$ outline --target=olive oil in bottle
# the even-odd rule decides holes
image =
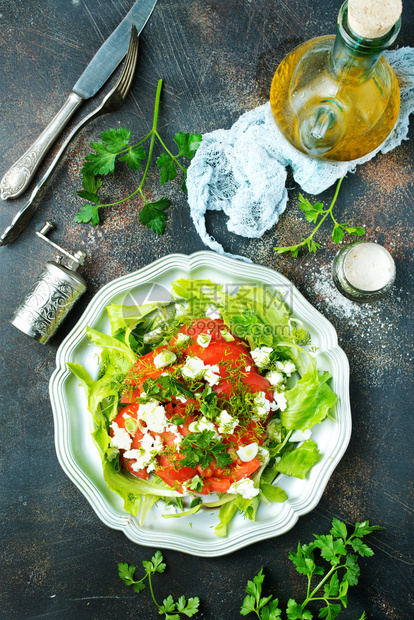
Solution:
[[[299,150],[311,156],[329,160],[350,161],[361,157],[372,151],[384,141],[394,127],[399,112],[400,96],[397,79],[391,67],[381,55],[395,40],[400,28],[401,0],[350,0],[342,5],[338,16],[337,35],[319,37],[306,42],[293,50],[280,64],[272,81],[270,101],[276,123],[287,139]]]

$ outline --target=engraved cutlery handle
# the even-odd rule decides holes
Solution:
[[[3,200],[20,196],[26,190],[38,167],[48,150],[59,135],[73,114],[84,100],[81,96],[73,92],[71,92],[64,105],[56,115],[48,126],[44,130],[39,137],[25,153],[6,173],[2,179],[0,185],[0,193]]]

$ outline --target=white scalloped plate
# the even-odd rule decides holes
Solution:
[[[60,346],[57,353],[57,367],[50,380],[50,396],[54,415],[56,452],[63,470],[87,498],[99,518],[109,527],[120,530],[133,542],[146,546],[172,549],[198,556],[222,556],[258,541],[283,534],[294,526],[300,516],[310,512],[318,504],[329,479],[344,453],[350,440],[352,422],[349,401],[349,364],[344,352],[338,345],[336,332],[332,324],[319,313],[283,275],[269,268],[241,262],[204,250],[191,255],[173,254],[162,258],[136,272],[117,279],[104,286],[92,299],[80,320]],[[144,524],[140,526],[137,519],[124,512],[122,499],[109,490],[103,479],[100,457],[91,437],[91,417],[87,411],[85,394],[77,379],[68,371],[65,363],[75,361],[85,366],[92,376],[97,376],[99,350],[84,334],[87,325],[109,334],[110,328],[105,306],[113,303],[130,305],[150,300],[165,300],[170,283],[177,278],[198,279],[210,279],[218,283],[251,284],[262,284],[286,293],[285,299],[292,309],[294,317],[301,319],[311,333],[312,345],[319,347],[316,356],[319,369],[330,371],[332,377],[331,386],[340,399],[334,410],[336,421],[327,419],[313,429],[312,437],[318,443],[322,456],[321,461],[313,468],[305,481],[281,475],[277,483],[287,491],[288,500],[282,504],[260,505],[256,522],[251,522],[238,515],[231,522],[228,538],[217,538],[213,532],[218,520],[218,511],[206,511],[189,517],[166,519],[162,517],[163,501],[151,509]]]

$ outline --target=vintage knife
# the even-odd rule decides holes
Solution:
[[[131,23],[135,24],[138,34],[142,31],[152,12],[157,0],[137,0],[134,5],[116,29],[104,43],[97,52],[74,86],[68,98],[61,109],[39,137],[17,162],[7,171],[0,183],[0,193],[3,200],[20,196],[27,188],[45,154],[61,132],[73,114],[83,101],[94,96],[107,80],[124,57],[127,51],[131,32]]]

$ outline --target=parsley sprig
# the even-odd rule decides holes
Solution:
[[[370,526],[368,521],[356,523],[354,531],[349,537],[346,524],[334,518],[332,522],[332,527],[328,535],[314,535],[315,540],[307,545],[298,544],[297,551],[289,553],[289,558],[295,565],[297,572],[306,576],[308,580],[306,596],[303,602],[299,604],[292,598],[288,600],[286,614],[287,620],[311,620],[314,616],[308,608],[308,604],[314,602],[323,604],[318,613],[318,617],[333,620],[337,617],[343,607],[347,607],[347,595],[349,587],[357,584],[360,572],[357,554],[364,557],[373,556],[373,551],[362,539],[367,535],[378,529],[383,529],[378,526]],[[262,586],[264,578],[263,568],[252,580],[247,583],[246,594],[239,614],[245,616],[254,612],[260,620],[276,620],[281,617],[282,612],[279,606],[279,601],[271,596],[262,597]],[[321,558],[327,562],[330,567],[316,565],[315,552],[319,552]],[[315,576],[322,577],[315,587],[311,582]],[[366,616],[364,612],[359,620],[364,620]]]
[[[178,149],[178,153],[174,154],[168,149],[160,135],[157,128],[161,93],[163,81],[159,79],[156,94],[152,127],[148,134],[135,144],[130,145],[131,131],[124,127],[117,129],[110,129],[100,134],[101,142],[91,142],[91,147],[96,151],[85,156],[82,169],[82,181],[83,189],[76,193],[89,202],[84,204],[75,216],[74,221],[80,223],[90,223],[95,226],[100,223],[99,209],[118,205],[139,194],[144,201],[144,205],[139,214],[139,221],[159,235],[165,230],[167,216],[165,212],[171,202],[168,198],[163,197],[154,201],[147,200],[143,190],[152,158],[156,138],[164,150],[155,162],[160,169],[160,184],[162,185],[176,178],[179,168],[184,174],[184,180],[182,188],[185,192],[186,167],[182,162],[182,158],[191,160],[200,144],[203,137],[199,134],[179,132],[172,138]],[[126,163],[132,171],[139,171],[146,159],[146,164],[138,187],[133,193],[121,200],[109,203],[102,203],[98,194],[99,190],[102,186],[102,177],[114,173],[117,161]],[[149,140],[148,155],[143,145]]]
[[[304,198],[302,194],[299,195],[299,208],[305,213],[305,217],[308,222],[317,224],[312,233],[306,238],[302,238],[300,243],[291,246],[281,247],[283,246],[273,248],[278,254],[290,252],[293,257],[297,257],[301,247],[306,247],[310,253],[315,253],[321,248],[321,244],[313,240],[314,236],[327,217],[330,216],[334,225],[331,236],[334,243],[340,243],[346,233],[353,235],[361,236],[365,234],[365,228],[358,226],[353,226],[348,223],[339,223],[335,218],[333,214],[333,208],[336,202],[340,187],[342,182],[345,177],[339,179],[333,199],[329,207],[326,210],[323,203],[317,202],[312,205],[308,199]]]
[[[197,613],[199,606],[199,598],[197,597],[187,599],[181,595],[176,602],[171,595],[162,601],[162,605],[158,604],[155,598],[152,583],[152,576],[156,573],[164,573],[166,565],[163,561],[162,554],[158,549],[150,561],[143,561],[142,563],[145,570],[145,575],[140,579],[136,581],[135,577],[136,566],[128,563],[118,563],[118,575],[127,586],[132,586],[134,591],[138,593],[145,589],[145,579],[148,578],[148,583],[153,601],[157,608],[160,615],[164,615],[164,620],[180,620],[182,614],[187,617],[192,617]]]
[[[226,450],[226,445],[214,439],[215,432],[204,428],[201,432],[188,434],[183,440],[180,445],[180,452],[186,457],[179,462],[181,467],[190,467],[195,468],[199,465],[202,469],[206,469],[214,458],[218,468],[224,468],[232,462],[232,457]]]

